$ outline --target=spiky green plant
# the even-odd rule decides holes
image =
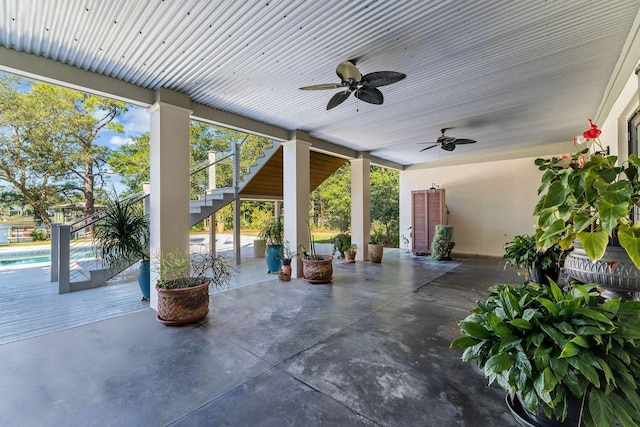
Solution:
[[[149,260],[149,223],[148,218],[144,213],[141,204],[114,199],[108,201],[99,220],[95,224],[93,232],[93,243],[95,252],[105,265],[111,268],[123,268],[139,260]]]

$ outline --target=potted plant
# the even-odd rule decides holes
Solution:
[[[517,235],[504,245],[504,254],[501,260],[505,262],[505,269],[509,266],[519,269],[526,269],[526,279],[541,284],[548,284],[550,279],[557,281],[558,279],[563,252],[558,244],[553,245],[550,249],[538,249],[534,235],[524,235]]]
[[[266,252],[265,257],[269,273],[278,273],[280,266],[280,256],[282,249],[284,233],[283,222],[282,217],[277,217],[272,220],[265,222],[258,236],[266,242]]]
[[[368,249],[369,261],[373,263],[381,263],[384,252],[384,247],[382,244],[382,236],[381,232],[377,231],[370,236],[370,240],[368,245]]]
[[[300,248],[303,255],[302,261],[303,267],[303,279],[309,283],[314,284],[323,284],[330,283],[332,279],[333,267],[332,268],[333,255],[316,255],[315,244],[311,231],[310,224],[307,223],[308,227],[310,246],[310,252],[307,252],[302,244]]]
[[[609,300],[603,303],[593,284],[573,286],[571,290],[563,291],[551,280],[549,286],[533,284],[516,286],[500,285],[491,287],[489,297],[484,301],[478,301],[471,314],[458,324],[464,336],[453,341],[450,348],[464,348],[463,361],[475,361],[484,372],[490,384],[496,381],[508,394],[507,402],[515,416],[522,425],[565,425],[594,427],[613,426],[615,419],[627,427],[640,424],[640,395],[636,386],[640,381],[640,303],[633,301],[623,302],[620,298]],[[551,424],[549,419],[557,420],[557,424]],[[522,412],[520,407],[526,408],[528,412]]]
[[[281,259],[281,268],[279,272],[279,276],[280,280],[286,281],[290,281],[291,277],[291,263],[292,259],[296,257],[298,253],[291,251],[291,250],[289,241],[285,241],[282,248]]]
[[[93,230],[93,244],[94,252],[101,261],[105,267],[112,270],[114,275],[140,260],[138,276],[138,281],[142,294],[142,301],[150,300],[150,275],[149,242],[150,237],[148,216],[144,212],[142,206],[138,203],[125,200],[121,201],[114,197],[106,202],[106,206],[101,212]]]
[[[158,255],[155,267],[159,276],[156,286],[158,294],[158,313],[157,318],[161,323],[171,326],[188,324],[200,320],[206,316],[209,310],[209,287],[213,286],[221,288],[229,285],[231,277],[231,269],[223,255],[213,255],[208,252],[190,255],[177,250]]]
[[[352,243],[347,246],[344,251],[345,255],[345,262],[348,263],[355,263],[355,258],[357,254],[357,245]]]
[[[345,233],[341,233],[331,238],[331,242],[333,243],[333,250],[332,255],[335,255],[337,251],[339,254],[338,258],[345,258],[345,253],[346,249],[351,243],[351,236]]]
[[[453,236],[453,226],[439,224],[435,226],[434,235],[431,245],[431,253],[430,258],[434,260],[444,260],[448,261],[452,260],[451,255],[452,250],[455,244],[452,240]]]
[[[538,191],[539,199],[534,211],[536,218],[536,240],[539,248],[548,249],[557,243],[564,250],[574,246],[574,251],[566,257],[565,268],[570,276],[582,282],[597,282],[609,291],[609,296],[615,296],[617,292],[640,292],[640,222],[634,222],[631,218],[632,208],[640,203],[640,183],[638,179],[638,169],[640,162],[638,156],[631,154],[628,160],[619,164],[617,156],[611,156],[599,141],[600,129],[589,119],[590,128],[574,140],[575,145],[584,144],[585,148],[572,155],[567,154],[559,158],[536,159],[535,163],[544,174]]]

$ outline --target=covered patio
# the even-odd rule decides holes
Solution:
[[[291,282],[261,281],[210,296],[213,308],[204,322],[180,328],[168,328],[155,321],[155,294],[148,309],[0,345],[1,425],[249,425],[514,426],[500,389],[487,386],[481,371],[459,360],[460,352],[447,347],[460,334],[455,321],[463,318],[491,284],[523,280],[498,262],[508,236],[530,232],[540,174],[533,159],[575,151],[572,141],[591,118],[602,128],[602,143],[623,160],[639,146],[628,138],[629,122],[639,112],[637,67],[640,61],[640,0],[563,2],[343,1],[204,2],[200,1],[49,1],[10,0],[0,12],[0,70],[149,107],[151,128],[151,251],[187,250],[189,223],[189,122],[193,119],[267,137],[282,145],[282,193],[286,239],[295,247],[308,244],[307,224],[312,152],[349,160],[352,170],[351,235],[361,250],[356,264],[335,263],[334,284],[313,286],[295,277]],[[397,249],[387,251],[382,264],[366,263],[370,226],[370,164],[400,170],[400,231],[407,231],[412,222],[410,192],[436,186],[447,190],[448,224],[455,227],[454,261],[436,262]],[[333,92],[299,91],[300,86],[339,83],[335,66],[352,58],[363,73],[391,70],[408,74],[406,79],[384,88],[384,105],[372,105],[352,97],[329,112],[325,107]],[[478,142],[455,150],[420,150],[440,136],[440,130]]]
[[[321,425],[419,425],[514,426],[514,421],[504,404],[504,393],[498,388],[488,387],[482,374],[473,365],[459,363],[460,351],[448,349],[448,344],[460,334],[455,322],[465,317],[475,300],[484,296],[490,284],[521,280],[512,269],[506,271],[495,257],[460,256],[449,262],[437,262],[396,249],[386,251],[384,264],[358,262],[354,264],[336,263],[333,285],[311,285],[297,278],[290,282],[262,281],[211,295],[211,313],[199,324],[178,328],[167,328],[155,320],[156,312],[148,308],[89,324],[0,345],[1,375],[0,425],[22,426],[133,425],[139,426],[182,425],[276,426]],[[243,263],[239,269],[251,269],[251,265]]]

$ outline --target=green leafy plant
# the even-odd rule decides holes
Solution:
[[[208,252],[186,255],[177,249],[166,253],[161,253],[156,256],[154,266],[159,275],[157,282],[158,287],[165,289],[178,289],[187,288],[199,285],[208,280],[216,287],[223,288],[229,286],[231,279],[232,269],[223,255],[213,255]]]
[[[376,245],[381,245],[383,240],[383,236],[381,231],[376,231],[370,235],[370,237],[369,244]]]
[[[290,243],[288,240],[284,242],[281,253],[281,259],[286,260],[290,260],[296,257],[297,253],[291,250]]]
[[[351,243],[351,235],[344,233],[340,233],[333,237],[332,237],[331,241],[333,245],[333,250],[332,255],[335,255],[336,252],[339,252],[343,257],[346,249]]]
[[[501,260],[505,262],[505,267],[510,266],[516,268],[528,268],[538,267],[542,269],[547,269],[558,265],[563,252],[559,245],[555,243],[550,249],[538,249],[534,235],[517,235],[504,245],[504,254]]]
[[[579,240],[589,258],[596,260],[602,258],[610,239],[617,234],[620,244],[626,251],[636,267],[640,268],[640,222],[634,223],[630,218],[631,209],[640,203],[640,183],[638,179],[638,167],[640,167],[640,158],[632,153],[627,161],[619,165],[617,156],[609,156],[599,142],[600,129],[590,121],[590,129],[584,132],[582,136],[575,139],[575,144],[581,143],[588,144],[586,148],[572,155],[568,154],[559,158],[543,159],[536,159],[535,163],[544,174],[538,191],[539,199],[534,211],[536,222],[536,240],[539,248],[548,249],[557,244],[565,250],[571,247],[575,238]]]
[[[345,247],[344,252],[347,253],[357,252],[358,247],[357,246],[355,243],[351,243]]]
[[[529,410],[562,420],[566,418],[571,395],[580,400],[583,407],[581,417],[586,427],[613,426],[616,419],[624,426],[636,426],[640,421],[640,396],[637,389],[640,378],[640,302],[615,299],[601,303],[594,284],[576,285],[569,291],[563,291],[552,281],[549,286],[531,284],[523,286],[496,285],[490,288],[490,294],[486,301],[478,301],[471,314],[458,324],[464,336],[451,342],[451,348],[465,348],[462,358],[465,362],[475,360],[484,371],[490,384],[495,381],[513,397],[518,393]]]
[[[439,224],[435,226],[435,231],[431,246],[431,253],[430,258],[436,260],[446,260],[451,259],[450,257],[452,248],[453,226]]]
[[[35,228],[31,233],[32,242],[33,241],[44,241],[48,239],[48,234],[46,230],[45,229],[41,229]]]
[[[103,263],[110,267],[117,268],[124,268],[139,260],[149,260],[149,221],[140,203],[125,200],[121,201],[114,197],[113,199],[108,200],[102,214],[94,226],[93,235],[93,245],[96,253]]]
[[[282,217],[276,217],[270,221],[266,221],[261,229],[259,233],[259,237],[264,240],[268,246],[282,246],[284,237],[284,226],[283,222]]]

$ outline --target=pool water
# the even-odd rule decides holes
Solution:
[[[40,256],[35,256],[15,258],[5,259],[0,259],[0,266],[15,265],[21,265],[26,264],[37,263],[50,262],[51,258],[50,255],[38,255]],[[88,251],[86,252],[78,252],[71,255],[71,259],[86,259],[95,257],[92,251]]]

